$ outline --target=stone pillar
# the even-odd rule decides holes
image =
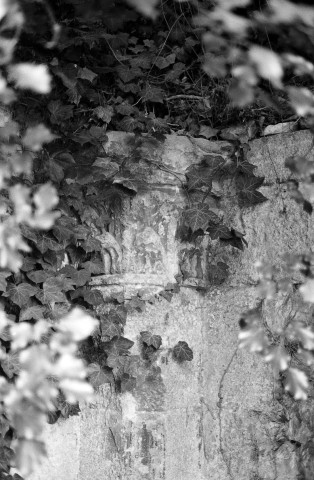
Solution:
[[[81,415],[47,428],[48,460],[31,479],[71,480],[297,480],[297,456],[283,423],[283,406],[278,400],[277,385],[268,366],[258,357],[237,348],[238,321],[242,312],[257,305],[259,301],[256,288],[257,278],[253,261],[266,257],[277,264],[282,253],[306,250],[312,245],[313,226],[307,215],[287,195],[284,184],[289,174],[284,167],[284,158],[297,149],[305,153],[312,141],[309,132],[295,132],[251,141],[248,158],[267,179],[261,191],[270,201],[241,211],[232,199],[220,204],[225,213],[225,223],[245,233],[248,247],[244,252],[216,247],[214,259],[224,261],[230,266],[230,276],[223,285],[211,286],[207,278],[211,267],[209,242],[206,238],[195,247],[180,243],[176,238],[177,225],[186,200],[181,187],[185,171],[191,164],[200,162],[204,155],[231,155],[233,144],[169,135],[163,145],[147,153],[157,168],[149,181],[149,188],[125,202],[119,233],[113,232],[103,236],[104,258],[108,266],[108,274],[94,278],[94,286],[102,291],[106,302],[114,294],[123,293],[127,299],[139,293],[148,299],[162,291],[180,273],[179,262],[187,258],[185,278],[179,292],[169,301],[161,295],[154,303],[147,302],[145,312],[129,315],[124,335],[135,342],[132,352],[140,354],[139,332],[147,330],[162,337],[162,346],[157,360],[139,372],[139,379],[134,391],[118,395],[106,384],[98,394],[95,404],[83,407]],[[110,153],[127,154],[133,134],[112,132],[105,147]],[[180,340],[187,341],[194,353],[193,361],[177,364],[168,351]],[[265,309],[266,321],[272,326],[271,312]],[[279,309],[286,299],[277,298],[276,304]]]

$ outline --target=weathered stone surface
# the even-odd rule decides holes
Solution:
[[[304,156],[311,161],[314,146],[312,132],[305,130],[293,132],[280,135],[274,135],[260,138],[250,142],[250,149],[248,153],[248,160],[258,168],[255,171],[256,175],[264,176],[266,184],[273,184],[282,182],[291,178],[291,171],[284,167],[286,157],[297,155]]]
[[[140,354],[139,332],[147,330],[162,337],[163,343],[158,355],[151,363],[142,361],[139,368],[136,388],[132,391],[118,395],[108,387],[99,392],[95,404],[83,407],[80,416],[47,429],[47,441],[52,457],[32,479],[71,480],[201,480],[296,480],[298,473],[297,453],[293,438],[307,440],[305,428],[295,425],[288,426],[283,405],[277,400],[276,383],[268,366],[262,363],[259,357],[237,349],[238,322],[241,312],[257,304],[255,261],[264,257],[278,265],[281,253],[302,251],[312,246],[313,225],[308,215],[288,197],[283,184],[291,175],[284,167],[285,156],[310,152],[312,140],[311,133],[303,131],[251,141],[249,160],[257,165],[258,173],[266,176],[266,185],[261,191],[270,200],[257,206],[241,209],[232,198],[221,204],[226,224],[246,233],[248,248],[243,252],[203,239],[193,245],[183,244],[176,239],[177,225],[186,202],[180,186],[185,171],[191,164],[200,162],[204,155],[212,153],[230,156],[234,146],[228,142],[219,142],[168,135],[165,143],[149,153],[151,161],[158,165],[158,175],[150,178],[150,189],[124,204],[119,236],[102,238],[107,274],[93,279],[94,286],[102,291],[106,302],[113,293],[123,293],[127,300],[140,291],[149,296],[159,292],[180,273],[180,262],[185,265],[187,273],[179,294],[175,294],[171,303],[160,297],[154,304],[147,304],[145,313],[131,315],[128,319],[124,335],[136,342],[133,351]],[[106,148],[109,153],[127,155],[134,140],[133,134],[110,133]],[[279,328],[285,317],[284,300],[276,299],[275,304],[263,305],[265,320],[271,328]],[[210,268],[219,260],[226,262],[230,270],[229,279],[221,286],[210,286],[208,280]],[[173,360],[171,349],[180,340],[185,340],[194,351],[193,361],[179,364]]]
[[[61,420],[56,424],[47,426],[45,433],[45,439],[47,450],[47,458],[38,470],[31,476],[32,480],[41,480],[45,479],[58,480],[75,480],[78,478],[80,459],[80,418],[75,416],[66,420]]]
[[[264,129],[263,134],[265,136],[279,134],[289,133],[297,130],[297,122],[284,122],[286,123],[281,123],[273,125],[269,125]]]

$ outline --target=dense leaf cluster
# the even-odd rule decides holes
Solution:
[[[174,131],[213,138],[224,127],[236,120],[234,105],[228,105],[228,94],[235,104],[243,107],[255,101],[262,108],[275,107],[274,119],[280,117],[283,105],[286,113],[306,116],[314,113],[313,93],[296,85],[295,77],[313,78],[313,68],[308,47],[307,59],[280,51],[276,53],[268,49],[269,35],[260,35],[268,21],[270,38],[277,39],[284,28],[289,39],[294,31],[311,39],[310,29],[314,9],[285,1],[285,14],[276,0],[263,3],[246,0],[218,0],[214,4],[166,0],[158,9],[156,0],[95,0],[88,4],[83,0],[55,0],[52,10],[45,1],[0,3],[8,13],[0,27],[1,43],[0,59],[4,69],[0,84],[0,100],[8,105],[17,97],[13,86],[24,90],[13,109],[13,118],[1,130],[1,180],[4,187],[1,216],[14,218],[14,226],[8,220],[1,230],[0,283],[3,305],[14,332],[27,329],[32,340],[40,321],[47,321],[50,332],[58,333],[59,325],[72,304],[100,318],[100,327],[82,346],[81,353],[89,363],[88,378],[95,387],[114,382],[122,393],[133,388],[144,363],[153,360],[162,343],[161,337],[150,332],[141,332],[142,357],[129,355],[133,342],[122,335],[128,311],[144,309],[144,302],[137,296],[126,305],[121,295],[114,298],[107,312],[97,316],[95,312],[104,301],[101,292],[90,285],[94,276],[108,273],[102,257],[101,234],[110,230],[124,197],[145,188],[146,179],[155,172],[145,156],[145,149],[154,149],[165,133]],[[188,201],[178,235],[184,240],[193,241],[201,235],[242,250],[246,244],[244,234],[225,224],[219,212],[219,184],[228,179],[231,193],[242,208],[266,201],[259,189],[264,180],[254,176],[254,166],[246,161],[243,149],[235,138],[236,150],[227,160],[221,156],[206,156],[201,164],[187,169],[185,189]],[[240,344],[260,353],[280,371],[286,372],[286,388],[297,398],[306,398],[307,379],[300,371],[288,366],[289,356],[277,343],[270,344],[259,324],[259,318],[248,313],[240,337]],[[105,150],[107,128],[149,134],[145,139],[133,138],[132,155],[112,158]],[[19,357],[6,327],[0,329],[1,346],[5,355],[1,362],[1,375],[8,385],[14,385],[19,371]],[[10,448],[12,431],[4,412],[1,418],[0,471],[4,478],[10,479],[9,466],[13,454]],[[49,417],[50,423],[79,411],[77,405],[69,404],[64,393],[60,392]],[[20,438],[19,457],[28,460],[27,471],[31,469],[30,453],[41,457],[43,445],[35,439]],[[292,336],[304,350],[313,350],[313,332],[299,325],[294,328]],[[179,362],[193,360],[193,353],[185,341],[179,341],[172,351],[173,359]],[[210,284],[221,284],[228,276],[228,266],[221,261],[211,267]],[[293,159],[286,162],[291,169],[312,179],[311,167],[304,158],[297,162]],[[293,196],[309,214],[312,210],[311,203],[302,196],[296,181],[290,184]],[[267,273],[264,288],[266,297],[281,288]],[[304,300],[312,302],[312,272],[303,287]],[[36,409],[21,422],[24,429],[29,417],[36,427],[44,415]],[[168,300],[179,290],[179,285],[168,285],[161,295]],[[244,118],[256,115],[253,111],[243,110]],[[17,254],[18,249],[25,251],[23,262]],[[74,360],[75,375],[79,374]]]

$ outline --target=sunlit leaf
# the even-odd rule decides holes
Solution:
[[[304,348],[310,350],[314,350],[314,334],[313,330],[309,327],[305,327],[305,326],[299,323],[293,323],[291,327],[293,337],[300,341],[303,347]]]
[[[144,15],[153,19],[157,18],[158,12],[155,7],[159,4],[159,0],[127,0],[127,2],[137,10]]]
[[[273,85],[277,87],[281,87],[281,82],[283,75],[283,68],[281,62],[280,56],[271,50],[258,46],[252,46],[249,51],[249,58],[257,70],[259,75],[263,78],[270,81]]]
[[[24,146],[36,152],[40,151],[44,143],[49,143],[59,137],[55,136],[57,135],[52,134],[50,130],[43,124],[40,124],[35,127],[28,127],[22,139]]]
[[[29,89],[39,93],[46,94],[50,92],[51,88],[51,76],[46,65],[42,64],[41,65],[37,65],[29,63],[21,63],[10,66],[8,70],[9,75],[9,79],[15,83],[17,87],[24,89]]]
[[[286,375],[285,382],[285,390],[289,391],[293,397],[297,400],[307,400],[307,392],[309,384],[308,379],[305,373],[298,369],[294,368],[289,368]]]
[[[247,348],[251,352],[262,352],[268,345],[268,341],[265,333],[263,329],[257,322],[254,322],[240,332],[238,337],[239,339],[239,348]]]
[[[269,348],[264,356],[264,360],[272,365],[273,368],[276,373],[286,370],[288,368],[290,357],[285,349],[281,346],[273,346]]]
[[[75,341],[80,341],[86,338],[91,335],[94,330],[98,325],[98,321],[76,306],[72,311],[62,319],[58,325],[59,330],[71,333]]]
[[[304,284],[300,286],[299,290],[302,295],[304,301],[307,302],[314,303],[314,279],[307,279]]]
[[[306,88],[298,87],[288,87],[288,91],[291,103],[294,109],[298,115],[302,117],[314,113],[314,96],[312,92]]]
[[[34,195],[33,199],[36,206],[39,212],[44,212],[48,211],[53,208],[58,204],[59,200],[56,188],[50,184],[46,183],[48,184],[41,185],[38,189]]]
[[[69,403],[75,403],[78,401],[91,401],[93,398],[93,389],[91,385],[84,381],[70,378],[67,378],[60,381],[60,388],[64,394],[66,398]]]
[[[15,447],[16,461],[16,465],[19,471],[22,475],[26,477],[30,475],[36,467],[38,467],[46,456],[46,451],[45,446],[43,442],[34,440],[26,439],[19,439],[16,443]]]

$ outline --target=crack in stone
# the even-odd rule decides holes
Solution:
[[[239,347],[237,347],[234,352],[227,366],[224,370],[219,383],[218,396],[219,399],[217,403],[218,409],[219,431],[219,450],[222,458],[227,468],[227,472],[231,480],[234,480],[233,477],[230,466],[230,461],[228,461],[225,450],[223,446],[222,431],[222,420],[221,416],[222,412],[223,394],[224,380],[237,353]]]

